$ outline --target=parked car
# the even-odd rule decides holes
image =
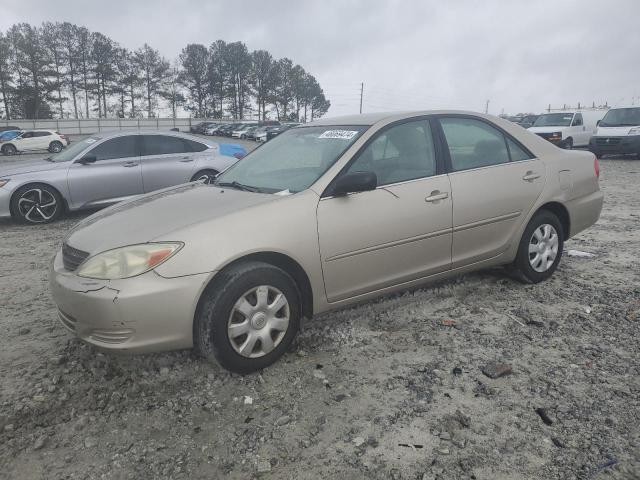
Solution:
[[[562,148],[570,149],[574,147],[581,147],[588,146],[590,137],[594,134],[597,126],[597,122],[605,115],[606,111],[602,110],[584,110],[582,111],[566,111],[554,113],[548,113],[540,115],[529,130],[534,133]]]
[[[250,128],[257,126],[257,123],[244,123],[231,132],[231,136],[234,138],[241,138],[242,135]]]
[[[190,129],[190,133],[199,134],[203,134],[205,130],[208,126],[212,124],[212,122],[198,122],[200,123],[191,126]]]
[[[14,126],[0,126],[0,132],[11,131],[20,131],[22,130],[18,127]]]
[[[640,107],[628,107],[624,108],[611,108],[599,123],[595,135],[591,137],[589,144],[589,150],[599,158],[606,154],[631,154],[636,153],[639,160],[640,158]]]
[[[254,134],[254,137],[255,141],[260,142],[266,142],[267,140],[267,136],[268,132],[272,131],[272,130],[281,128],[283,126],[279,125],[277,126],[268,126],[264,127],[264,129],[259,132]]]
[[[269,141],[270,140],[298,124],[282,124],[282,125],[271,128],[266,131],[266,136],[265,141]]]
[[[560,263],[564,242],[597,221],[604,200],[598,186],[598,161],[591,152],[564,151],[507,121],[480,114],[441,111],[404,114],[368,114],[322,120],[290,129],[254,151],[221,174],[213,185],[193,184],[168,189],[108,208],[83,220],[70,233],[52,263],[50,283],[61,323],[83,340],[103,348],[131,352],[143,352],[194,347],[202,355],[216,359],[227,369],[244,374],[267,367],[288,350],[302,318],[481,268],[509,265],[525,282],[537,283],[549,278]]]
[[[528,128],[532,127],[536,120],[538,119],[539,115],[526,115],[517,119],[516,123],[522,127],[524,128]]]
[[[26,131],[21,131],[20,134],[9,140],[2,141],[0,144],[0,152],[5,155],[13,155],[17,153],[40,151],[48,151],[52,153],[58,153],[70,143],[66,136],[51,130],[28,130]]]
[[[209,136],[215,135],[217,130],[221,127],[222,124],[216,123],[209,123],[204,129],[202,133]]]
[[[13,139],[22,133],[22,131],[20,130],[8,130],[0,132],[0,143],[3,142],[8,141]]]
[[[240,123],[231,123],[219,129],[216,133],[219,136],[231,137],[234,130],[238,129],[242,124]]]
[[[47,223],[55,220],[67,211],[101,207],[163,188],[195,180],[211,183],[219,173],[237,161],[233,155],[222,155],[217,144],[198,137],[168,131],[158,132],[145,130],[136,132],[122,131],[106,134],[97,134],[76,143],[71,147],[44,160],[8,164],[0,167],[0,217],[12,216],[16,220],[31,224]]]

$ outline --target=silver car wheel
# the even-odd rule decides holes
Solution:
[[[246,292],[237,300],[232,309],[228,322],[228,337],[232,347],[238,354],[248,358],[258,358],[268,354],[276,348],[284,338],[289,326],[290,308],[287,298],[280,290],[272,286],[261,285]]]
[[[553,264],[558,253],[559,241],[558,234],[555,228],[549,224],[543,224],[534,230],[529,243],[529,261],[532,268],[536,271],[542,273],[548,270]]]
[[[196,178],[196,181],[201,182],[206,184],[210,184],[214,183],[216,176],[211,174],[205,173]]]
[[[58,207],[58,203],[54,195],[48,191],[38,188],[34,188],[24,192],[19,199],[17,204],[20,215],[30,222],[35,223],[41,223],[49,221],[56,214]]]

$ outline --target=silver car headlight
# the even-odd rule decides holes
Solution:
[[[5,186],[10,180],[11,179],[0,179],[0,188]]]
[[[79,267],[77,271],[78,276],[97,279],[110,280],[128,278],[142,274],[151,270],[165,262],[180,250],[184,244],[179,242],[169,242],[165,243],[150,243],[128,246],[106,251],[95,255],[84,261]]]

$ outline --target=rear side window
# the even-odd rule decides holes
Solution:
[[[452,171],[459,171],[506,163],[509,162],[509,154],[505,137],[500,131],[484,122],[478,120],[466,118],[441,118],[440,122],[444,133],[450,154]]]
[[[95,155],[97,161],[121,158],[135,157],[138,156],[136,136],[128,136],[116,137],[105,141],[89,151],[86,155]]]
[[[200,152],[205,150],[209,147],[208,146],[199,142],[194,141],[186,139],[182,139],[182,140],[185,144],[190,152]]]
[[[52,134],[49,132],[33,132],[33,136],[36,137],[40,137],[49,136]]]
[[[161,135],[143,135],[143,142],[142,155],[160,155],[167,154],[186,153],[191,151],[185,142],[181,138],[177,137]]]
[[[573,126],[582,126],[583,124],[583,120],[582,115],[578,113],[578,114],[575,115],[573,122]]]
[[[518,161],[527,160],[533,158],[532,156],[510,138],[507,137],[507,143],[511,161]]]

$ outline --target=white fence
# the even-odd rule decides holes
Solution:
[[[106,131],[144,129],[153,129],[168,130],[173,128],[177,128],[181,131],[189,131],[190,127],[202,121],[218,121],[222,122],[222,120],[216,120],[189,118],[146,118],[134,119],[118,118],[112,119],[106,118],[96,119],[48,119],[26,120],[0,120],[0,127],[5,126],[13,126],[22,129],[42,129],[55,130],[63,134],[78,135],[91,134]],[[224,120],[225,122],[234,120]]]

